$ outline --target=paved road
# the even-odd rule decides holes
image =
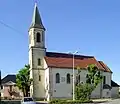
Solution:
[[[120,99],[114,99],[116,100],[109,101],[105,103],[98,103],[101,104],[120,104]]]

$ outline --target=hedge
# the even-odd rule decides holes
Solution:
[[[90,100],[74,100],[76,101],[70,100],[61,100],[55,99],[57,100],[50,101],[49,104],[75,104],[88,103],[92,103],[92,101]]]

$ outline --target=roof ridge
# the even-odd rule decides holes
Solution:
[[[54,54],[59,55],[57,54],[62,55],[67,55],[72,56],[74,54],[71,54],[63,52],[47,52],[45,53],[49,56],[53,55],[52,54],[56,55]],[[78,57],[83,57],[94,58],[94,56],[82,55],[76,54],[73,56]],[[50,55],[50,54],[51,54],[52,55]]]

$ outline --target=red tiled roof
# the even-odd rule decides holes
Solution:
[[[71,54],[61,53],[51,52],[47,52],[45,59],[47,63],[48,67],[61,68],[65,68],[69,69],[70,67],[72,70],[73,64],[73,55]],[[102,66],[100,62],[99,62],[92,56],[77,55],[75,55],[74,58],[74,65],[76,69],[78,67],[83,68],[87,68],[88,65],[93,64],[97,66],[98,68],[98,69],[108,72],[109,72],[111,71],[107,69]]]
[[[71,58],[63,58],[49,57],[45,57],[45,59],[49,67],[62,68],[72,68],[73,66],[72,67],[73,63],[73,59]],[[95,64],[99,69],[104,70],[104,69],[95,58],[87,58],[83,59],[82,60],[80,59],[76,59],[74,60],[75,64],[74,63],[76,69],[77,66],[78,67],[82,68],[86,68],[87,66],[91,64]]]
[[[100,64],[105,70],[105,71],[109,72],[113,73],[112,72],[108,66],[104,63],[102,61],[98,61]]]

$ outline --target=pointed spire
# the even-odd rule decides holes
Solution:
[[[39,12],[36,1],[35,4],[33,15],[32,22],[32,23],[30,27],[31,28],[37,28],[44,29],[45,30],[44,26],[43,26],[41,18]]]

